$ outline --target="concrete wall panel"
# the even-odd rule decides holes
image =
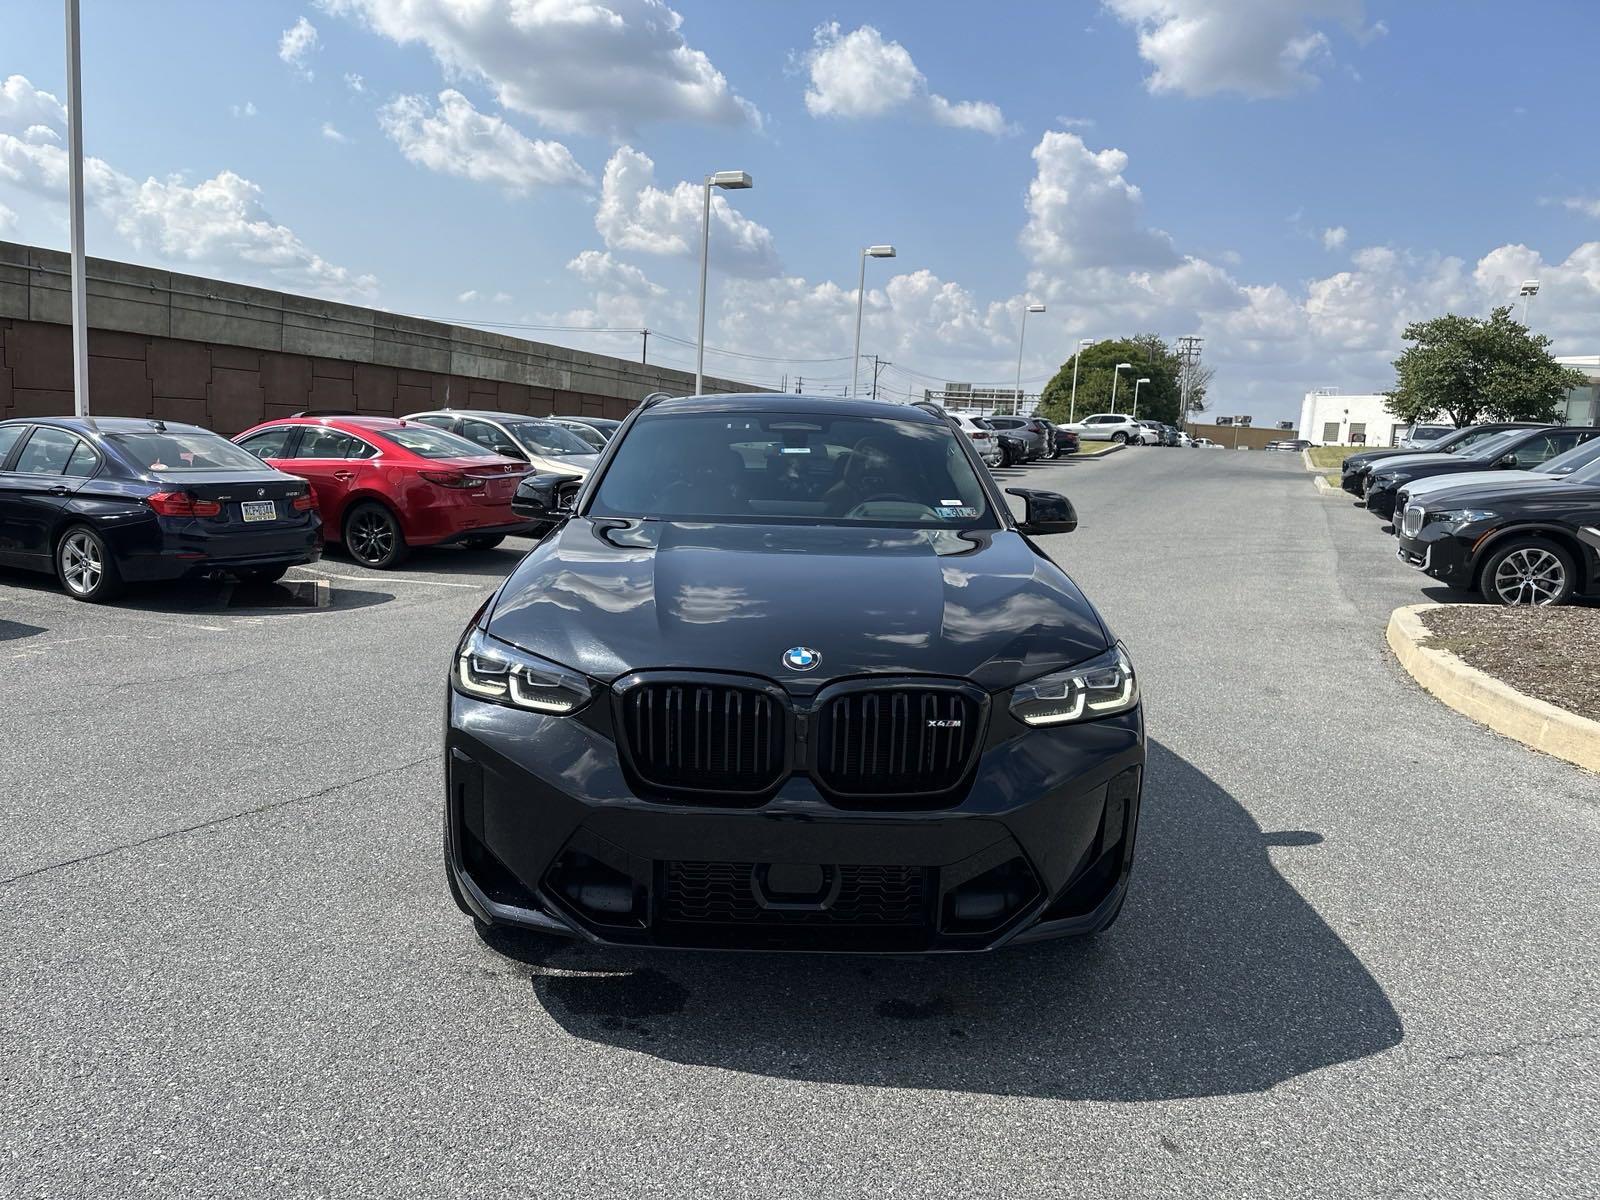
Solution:
[[[153,415],[157,419],[209,426],[206,401],[187,398],[158,397],[153,402]]]
[[[211,375],[211,360],[208,348],[202,345],[165,339],[152,339],[148,345],[146,357],[148,373],[155,394],[175,398],[206,399]]]
[[[264,354],[260,365],[266,405],[286,409],[280,416],[307,408],[312,378],[312,365],[310,360],[301,356],[281,354]]]
[[[15,388],[12,393],[12,407],[9,416],[18,417],[41,416],[56,416],[73,413],[74,397],[72,391]]]
[[[91,355],[89,365],[89,408],[91,412],[109,415],[144,417],[150,415],[152,404],[152,385],[146,374],[145,361],[122,358],[109,358]]]
[[[231,436],[263,420],[265,395],[259,372],[216,367],[213,371],[209,400],[210,427],[227,436]]]

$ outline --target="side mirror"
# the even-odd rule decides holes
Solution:
[[[504,442],[495,444],[494,451],[502,456],[523,461],[527,460],[526,454],[516,445]]]
[[[1023,499],[1025,506],[1025,515],[1018,527],[1020,532],[1029,535],[1062,534],[1074,532],[1079,524],[1073,504],[1064,496],[1054,492],[1023,488],[1010,488],[1006,493]]]
[[[524,477],[512,498],[511,507],[514,514],[527,519],[550,519],[565,515],[570,509],[582,482],[581,477],[556,473],[542,473]]]
[[[1515,470],[1518,464],[1518,460],[1517,455],[1513,452],[1508,452],[1499,459],[1497,465]]]

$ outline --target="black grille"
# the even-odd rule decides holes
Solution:
[[[850,925],[864,927],[918,927],[927,921],[927,872],[924,868],[895,866],[838,866],[825,869],[837,874],[838,889],[831,901],[818,908],[767,908],[757,898],[754,863],[670,861],[663,863],[662,885],[657,914],[658,920],[681,924],[710,925],[768,924],[773,925]]]
[[[687,791],[756,794],[776,785],[784,767],[785,716],[774,697],[756,689],[696,682],[652,682],[631,687],[622,697],[623,732],[634,769],[646,783],[658,788]]]
[[[862,797],[928,795],[949,791],[962,781],[977,743],[980,709],[972,698],[960,692],[909,687],[845,693],[829,701],[818,722],[817,779],[837,795]]]

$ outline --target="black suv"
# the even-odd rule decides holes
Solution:
[[[1465,452],[1491,437],[1508,430],[1541,427],[1536,423],[1488,423],[1463,427],[1429,444],[1425,450],[1393,448],[1364,451],[1347,456],[1341,463],[1341,488],[1358,497],[1364,496],[1367,480],[1379,462],[1390,459],[1427,453],[1454,454]]]
[[[1581,445],[1600,432],[1600,427],[1548,426],[1510,429],[1476,443],[1469,449],[1443,454],[1421,453],[1382,460],[1373,467],[1365,489],[1365,503],[1368,510],[1385,519],[1393,519],[1398,491],[1414,481],[1448,474],[1490,470],[1528,470]]]
[[[560,527],[526,558],[468,625],[451,665],[447,712],[445,839],[449,887],[475,920],[626,945],[821,951],[968,951],[1106,928],[1124,903],[1138,818],[1146,739],[1132,662],[1090,602],[1032,539],[1075,529],[1073,507],[1059,494],[1014,488],[1028,515],[1019,522],[970,445],[937,416],[909,405],[764,394],[664,399],[635,411],[574,497],[564,476],[531,476],[520,489],[524,514],[557,518]]]

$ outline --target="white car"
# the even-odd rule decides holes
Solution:
[[[1195,439],[1190,436],[1187,432],[1180,430],[1178,434],[1178,440],[1177,445],[1180,447],[1192,447],[1196,444]]]
[[[1148,432],[1140,423],[1127,414],[1095,413],[1080,421],[1069,423],[1061,427],[1078,434],[1080,441],[1107,441],[1122,444],[1131,443],[1136,445],[1144,443],[1143,435]]]
[[[590,445],[564,426],[541,418],[493,410],[466,410],[444,409],[411,414],[404,418],[447,431],[483,447],[486,451],[525,461],[536,471],[586,477],[598,461],[598,455]]]
[[[994,467],[1003,463],[1004,456],[998,437],[993,431],[977,424],[971,417],[953,413],[947,415],[960,431],[972,441],[974,449],[987,466]]]
[[[1193,440],[1193,445],[1197,447],[1208,448],[1222,448],[1220,444],[1206,437],[1200,437]]]

